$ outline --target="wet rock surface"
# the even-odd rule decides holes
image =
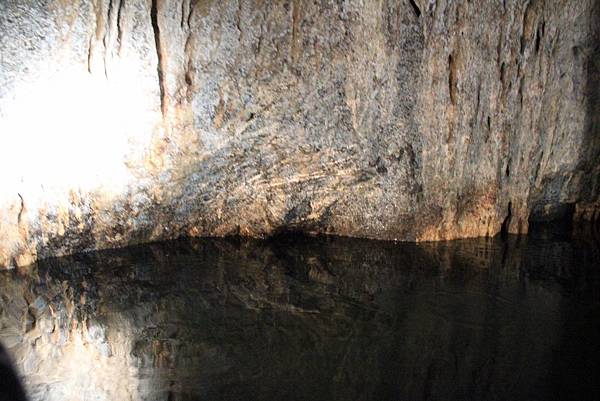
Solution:
[[[395,244],[354,239],[285,237],[267,241],[240,239],[202,239],[149,245],[42,261],[30,267],[0,273],[0,341],[6,345],[23,378],[31,400],[398,400],[510,400],[597,399],[600,392],[596,376],[599,360],[600,295],[599,249],[596,243],[557,238],[508,237],[506,241],[477,239],[429,244]]]
[[[399,240],[436,240],[528,231],[529,222],[557,219],[600,221],[598,102],[600,9],[596,0],[470,1],[466,0],[334,1],[81,0],[7,1],[0,2],[0,127],[1,131],[0,266],[22,266],[44,257],[179,237],[241,235],[259,237],[289,230]]]

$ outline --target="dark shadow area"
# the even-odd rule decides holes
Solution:
[[[600,253],[594,242],[527,236],[417,244],[383,242],[343,238],[284,235],[264,241],[237,238],[184,240],[45,260],[26,269],[0,272],[0,339],[7,347],[23,377],[31,400],[67,400],[75,392],[96,400],[496,400],[599,399],[600,385],[595,379],[599,360]]]
[[[13,367],[10,358],[2,345],[0,343],[0,401],[25,401],[26,399],[24,391]]]
[[[549,239],[564,240],[568,240],[573,235],[573,229],[575,209],[575,204],[569,203],[558,203],[554,205],[546,205],[543,212],[534,208],[531,213],[529,219],[529,235],[537,238],[541,237]]]

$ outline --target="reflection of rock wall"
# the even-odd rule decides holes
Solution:
[[[573,289],[582,299],[581,312],[598,305],[594,263],[600,255],[591,247],[567,243],[526,242],[503,244],[497,241],[477,240],[418,245],[399,245],[336,238],[266,242],[247,241],[197,240],[47,260],[29,268],[0,273],[0,341],[7,345],[24,375],[32,400],[305,399],[309,400],[464,399],[466,393],[478,399],[525,399],[534,392],[541,400],[551,388],[552,356],[562,351],[560,333],[569,313],[564,293]],[[584,337],[590,334],[583,329],[577,334]],[[570,383],[559,382],[566,389]]]
[[[429,240],[496,234],[504,224],[510,232],[526,232],[531,212],[539,219],[558,217],[565,204],[576,204],[576,217],[598,219],[598,170],[597,99],[598,50],[595,30],[600,14],[595,1],[542,0],[490,2],[412,0],[365,2],[143,0],[63,1],[27,2],[8,0],[0,3],[0,109],[2,192],[0,199],[0,266],[30,264],[35,258],[181,236],[243,234],[257,237],[286,229],[388,239]]]
[[[61,281],[56,277],[22,276],[2,277],[2,298],[0,304],[0,341],[8,347],[25,382],[30,398],[34,400],[86,400],[99,399],[103,400],[134,399],[138,398],[136,372],[129,356],[132,340],[125,335],[127,327],[112,319],[109,323],[113,329],[122,333],[109,343],[105,331],[108,323],[100,323],[91,318],[96,309],[87,303],[98,301],[91,296],[88,302],[68,281]],[[32,279],[40,281],[35,283]]]

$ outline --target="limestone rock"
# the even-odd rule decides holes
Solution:
[[[494,235],[504,227],[508,232],[527,232],[529,222],[566,217],[595,221],[600,216],[599,47],[600,8],[595,0],[506,0],[501,2],[432,0],[314,2],[306,1],[114,0],[65,2],[61,0],[30,1],[7,0],[0,2],[0,266],[26,265],[38,258],[184,236],[267,235],[289,230],[396,240],[420,241]]]

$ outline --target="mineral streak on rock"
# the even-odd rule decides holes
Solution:
[[[0,266],[24,265],[42,257],[184,236],[240,234],[259,237],[290,230],[394,240],[422,241],[490,235],[500,232],[504,222],[509,233],[526,233],[530,221],[564,218],[596,222],[600,221],[599,41],[600,9],[596,1],[539,0],[494,2],[430,0],[315,2],[306,1],[98,0],[21,2],[10,0],[0,2],[0,170]]]

